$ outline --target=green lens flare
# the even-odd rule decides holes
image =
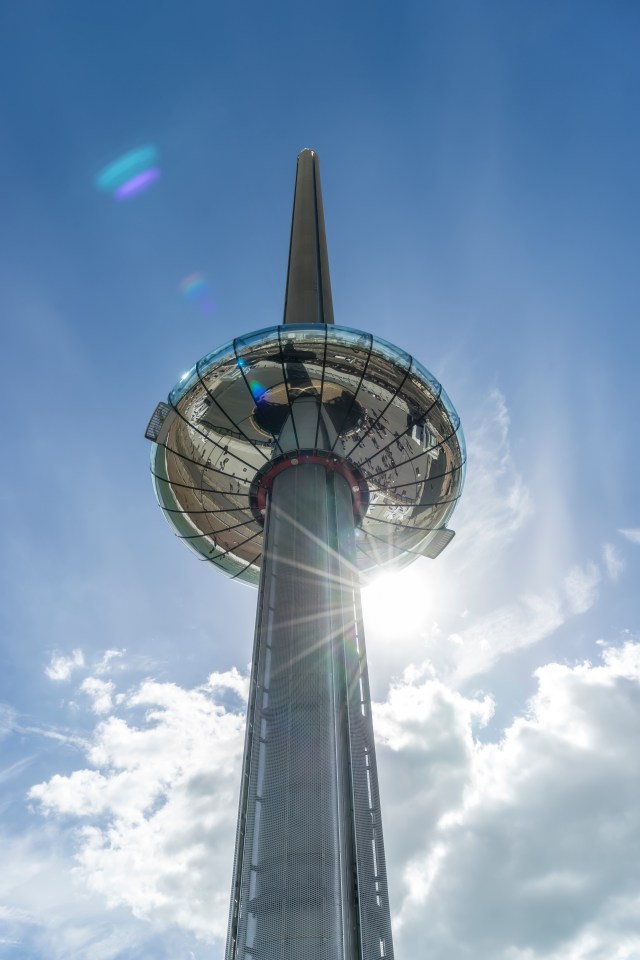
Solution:
[[[157,149],[152,146],[143,146],[122,156],[102,169],[94,182],[98,190],[110,192],[115,191],[125,183],[144,171],[155,166],[157,159]]]

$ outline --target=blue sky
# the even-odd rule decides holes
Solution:
[[[0,678],[0,956],[18,960],[220,958],[225,927],[255,593],[205,569],[171,536],[152,495],[144,428],[155,405],[197,359],[229,338],[281,320],[296,153],[308,145],[320,155],[336,322],[375,333],[414,354],[441,380],[461,415],[469,450],[466,492],[452,522],[458,536],[438,561],[422,561],[366,594],[365,610],[397,955],[440,960],[630,960],[639,956],[640,728],[640,512],[637,495],[639,130],[638,6],[630,2],[435,2],[323,4],[166,2],[34,3],[6,3],[0,13],[1,311],[4,335],[2,663]],[[161,177],[147,192],[120,204],[94,186],[106,163],[145,143],[157,147]],[[216,309],[207,316],[180,293],[179,283],[194,271],[206,277]],[[388,616],[401,597],[405,616]]]

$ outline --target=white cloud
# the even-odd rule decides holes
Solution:
[[[537,671],[538,688],[526,716],[515,718],[498,743],[482,744],[473,738],[473,724],[487,718],[487,702],[452,695],[432,680],[405,680],[400,697],[396,690],[376,713],[387,850],[402,849],[402,860],[392,868],[392,900],[396,896],[396,951],[399,955],[464,960],[472,956],[504,960],[607,960],[615,956],[632,960],[640,952],[640,750],[640,644],[629,643],[620,648],[606,648],[599,666],[550,664]],[[425,947],[424,926],[428,924],[429,940]],[[415,790],[417,804],[409,802]]]
[[[639,911],[640,761],[636,738],[640,723],[640,644],[630,642],[619,648],[605,647],[600,664],[548,665],[537,671],[538,688],[525,715],[514,720],[497,743],[480,743],[475,732],[490,721],[494,706],[489,697],[467,697],[447,687],[427,669],[409,669],[374,710],[382,788],[385,834],[398,954],[440,960],[466,960],[473,955],[499,960],[631,960],[640,943]],[[216,703],[215,693],[246,694],[246,677],[235,670],[212,675],[203,687],[188,691],[171,684],[146,681],[126,697],[123,716],[110,716],[98,724],[86,752],[88,766],[67,776],[56,776],[30,790],[52,824],[60,818],[78,818],[75,882],[116,910],[126,908],[156,932],[174,925],[205,941],[221,940],[225,935],[244,717]],[[589,568],[571,577],[571,598],[584,595],[574,584],[590,583]],[[105,944],[102,956],[116,956],[117,946]]]
[[[606,543],[603,547],[603,558],[606,571],[609,579],[616,581],[624,569],[624,562],[621,557],[618,550],[610,543]]]
[[[75,649],[70,656],[52,656],[50,663],[45,669],[45,673],[48,678],[54,681],[65,681],[69,680],[73,672],[85,665],[84,655],[81,649]]]
[[[375,731],[381,774],[381,786],[389,883],[393,904],[403,888],[405,874],[409,874],[411,886],[425,890],[431,883],[439,861],[440,851],[434,838],[438,822],[452,809],[458,809],[468,787],[474,747],[473,728],[489,722],[493,709],[491,698],[467,699],[438,680],[426,669],[421,671],[411,668],[406,671],[402,680],[393,684],[386,702],[373,705]],[[415,861],[416,849],[427,852],[426,860]]]
[[[635,544],[640,544],[640,528],[627,528],[625,529],[620,529],[619,531],[626,539]]]
[[[205,940],[225,937],[244,729],[244,708],[235,713],[220,706],[210,692],[246,694],[247,680],[234,670],[212,675],[204,687],[186,691],[173,684],[145,681],[123,700],[124,717],[110,716],[98,725],[86,753],[90,766],[66,776],[57,775],[31,789],[30,796],[49,817],[78,817],[84,822],[78,831],[77,876],[91,892],[102,895],[110,907],[125,906],[160,930],[175,924]],[[132,720],[143,709],[143,720]]]
[[[95,677],[87,677],[83,681],[79,689],[92,698],[92,709],[95,714],[107,714],[112,708],[115,685],[112,681],[104,681]]]
[[[468,960],[472,956],[507,960],[632,960],[640,944],[640,808],[640,754],[636,748],[640,719],[640,644],[629,642],[620,647],[605,647],[599,664],[549,664],[536,672],[538,688],[524,715],[514,719],[496,743],[481,743],[476,732],[490,721],[495,706],[488,696],[467,697],[443,683],[429,667],[409,668],[374,710],[397,954],[437,960]],[[212,674],[201,687],[187,691],[173,684],[144,681],[119,703],[114,685],[109,686],[112,713],[98,723],[85,751],[86,765],[68,775],[56,775],[32,788],[30,796],[45,814],[47,826],[76,822],[74,885],[107,910],[126,911],[148,926],[149,938],[178,929],[221,948],[226,928],[245,711],[222,707],[229,693],[245,698],[248,677],[235,670]],[[582,607],[596,590],[597,572],[589,565],[569,572],[564,587],[541,603],[530,599],[524,613],[541,628]],[[113,958],[123,949],[106,935],[92,945],[77,919],[82,947],[74,955]],[[502,630],[505,637],[521,627],[508,616]]]
[[[17,837],[1,834],[2,866],[0,873],[0,945],[10,945],[14,950],[0,951],[0,956],[14,958],[31,957],[52,960],[115,960],[119,957],[182,956],[177,950],[170,952],[171,934],[161,934],[168,952],[154,950],[154,929],[148,922],[136,921],[126,908],[108,909],[102,896],[89,893],[80,876],[70,868],[62,830],[55,832],[45,823],[45,829],[37,833],[33,830]]]
[[[249,694],[249,674],[242,674],[234,667],[230,671],[224,672],[214,672],[209,675],[206,685],[206,689],[215,692],[227,690],[231,690],[242,700],[246,702]]]

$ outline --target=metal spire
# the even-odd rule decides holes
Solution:
[[[284,312],[283,323],[334,323],[331,289],[321,189],[318,156],[313,150],[306,148],[298,154]]]

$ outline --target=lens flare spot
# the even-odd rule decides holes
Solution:
[[[132,178],[121,185],[114,192],[114,197],[119,200],[129,199],[147,190],[160,176],[160,170],[156,166],[150,169],[140,172]]]
[[[267,389],[263,385],[256,381],[251,381],[249,385],[253,397],[256,402],[259,402],[264,396],[267,392]]]
[[[180,284],[180,289],[183,294],[190,298],[196,298],[206,286],[206,281],[203,275],[198,273],[193,273],[183,279]]]
[[[98,175],[95,182],[98,189],[107,192],[113,192],[139,174],[157,166],[157,149],[152,146],[143,146],[125,154],[105,167]]]
[[[155,146],[143,146],[125,154],[102,169],[96,178],[95,185],[101,191],[108,192],[119,201],[129,199],[147,190],[160,176],[160,169],[157,163],[158,154]]]
[[[198,306],[201,311],[206,314],[213,312],[214,308],[214,304],[211,297],[209,285],[204,275],[197,273],[193,273],[183,279],[180,283],[179,288],[183,296]]]

